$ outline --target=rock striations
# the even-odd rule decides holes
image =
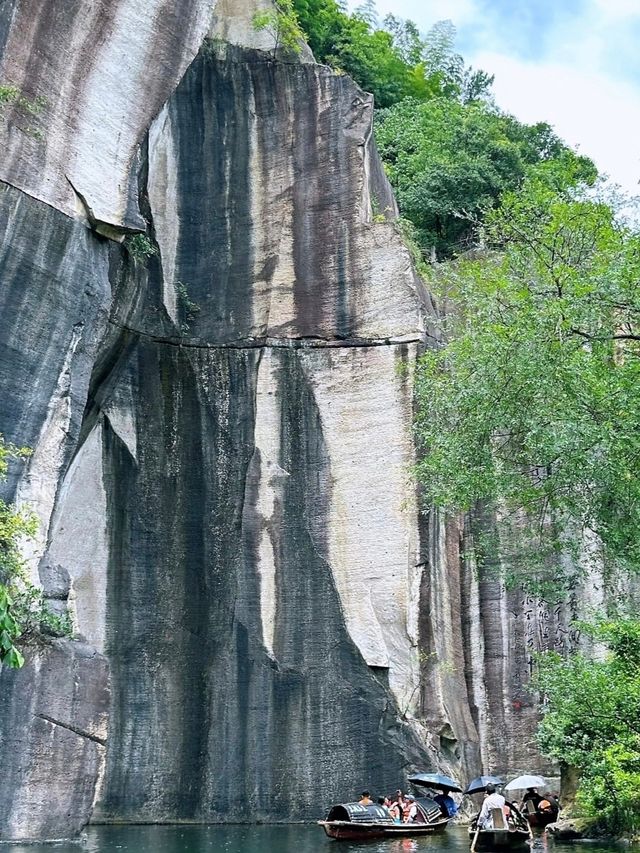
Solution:
[[[19,91],[0,107],[0,387],[0,434],[35,450],[28,463],[12,469],[8,495],[36,511],[41,531],[26,553],[34,580],[45,585],[70,577],[69,603],[82,641],[57,640],[29,652],[24,671],[0,673],[0,839],[56,838],[74,834],[90,819],[145,821],[282,820],[308,818],[366,785],[393,790],[412,768],[460,771],[523,765],[536,759],[503,733],[509,728],[528,735],[536,712],[525,691],[531,648],[566,642],[565,615],[504,591],[499,581],[479,581],[460,555],[462,529],[419,514],[412,484],[412,378],[416,354],[432,340],[435,310],[391,221],[396,208],[371,140],[372,101],[348,79],[313,63],[311,56],[277,57],[250,24],[255,3],[202,0],[51,0],[11,0],[0,7],[0,85]]]

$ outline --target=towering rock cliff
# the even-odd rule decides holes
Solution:
[[[92,812],[98,820],[262,820],[313,818],[324,804],[349,797],[365,783],[393,790],[411,768],[469,771],[531,767],[537,756],[526,751],[536,710],[524,690],[532,647],[565,644],[566,615],[505,591],[498,580],[479,580],[460,556],[461,528],[419,514],[413,485],[412,378],[416,353],[432,342],[434,307],[392,225],[372,211],[394,215],[395,205],[371,140],[372,100],[347,79],[302,57],[273,57],[267,35],[250,27],[255,2],[92,0],[14,0],[0,7],[0,84],[11,92],[0,113],[0,241],[0,434],[35,450],[28,463],[13,469],[8,495],[36,510],[41,532],[27,553],[34,580],[48,586],[69,577],[69,601],[82,641],[59,640],[29,652],[25,671],[0,673],[0,759],[0,838],[58,837],[77,831]]]

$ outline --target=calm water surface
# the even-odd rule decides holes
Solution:
[[[469,853],[469,842],[465,827],[450,827],[444,834],[416,839],[377,840],[366,842],[339,842],[326,838],[320,826],[295,826],[98,826],[88,829],[80,843],[47,845],[0,845],[0,853],[332,853],[420,853]],[[623,848],[598,844],[559,845],[542,835],[536,838],[531,853],[619,853]]]

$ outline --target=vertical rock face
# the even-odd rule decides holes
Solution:
[[[506,592],[497,580],[481,580],[460,556],[465,530],[436,516],[421,519],[412,482],[412,381],[416,355],[434,337],[432,305],[392,224],[372,216],[372,209],[396,211],[371,139],[372,100],[347,79],[312,63],[276,60],[250,24],[254,2],[217,3],[210,38],[203,42],[213,3],[54,1],[43,12],[28,0],[14,0],[0,10],[1,82],[18,87],[25,97],[0,115],[7,156],[0,165],[0,385],[0,434],[35,450],[27,465],[12,469],[7,494],[37,511],[41,532],[27,554],[34,579],[52,587],[69,576],[77,629],[90,645],[58,641],[38,652],[20,674],[1,672],[4,781],[0,785],[0,837],[72,834],[94,812],[102,820],[282,820],[314,817],[323,803],[351,797],[364,784],[393,790],[414,767],[469,775],[486,770],[533,769],[538,757],[527,752],[536,711],[525,691],[531,649],[563,641],[567,615]],[[114,239],[145,227],[156,252],[143,260]],[[54,806],[46,784],[63,764],[65,796]],[[109,729],[106,734],[107,657],[111,674]],[[19,723],[16,708],[27,695],[30,710]],[[27,810],[37,809],[39,823],[26,830]],[[36,750],[41,754],[41,775],[33,775]]]
[[[274,62],[266,55],[237,48],[208,46],[196,60],[150,131],[148,195],[159,252],[146,274],[125,286],[136,295],[117,301],[112,330],[119,359],[107,379],[97,377],[88,402],[101,437],[107,521],[104,628],[98,630],[111,663],[114,696],[104,793],[98,807],[99,818],[224,820],[312,817],[320,790],[328,800],[348,796],[369,778],[392,788],[408,766],[432,766],[433,756],[399,713],[410,706],[418,675],[416,605],[411,593],[417,562],[416,509],[407,480],[412,458],[410,364],[426,332],[425,297],[391,225],[370,224],[366,167],[372,103],[347,80],[318,67]],[[369,441],[373,421],[380,441]]]
[[[3,669],[0,673],[0,717],[2,724],[0,755],[3,771],[0,777],[0,841],[19,839],[27,841],[62,839],[78,833],[86,823],[92,807],[98,778],[103,768],[109,706],[107,661],[92,648],[78,642],[56,640],[41,649],[29,649],[28,662],[20,672]]]
[[[0,8],[0,85],[17,88],[21,96],[4,106],[0,118],[1,180],[69,214],[83,211],[99,222],[138,229],[145,227],[138,210],[136,189],[137,149],[150,123],[192,59],[208,29],[215,0],[145,0],[54,0],[44,5],[36,0],[6,0]]]

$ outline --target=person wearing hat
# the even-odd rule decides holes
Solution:
[[[414,822],[418,811],[414,795],[408,794],[404,796],[405,805],[403,811],[403,819],[404,823],[410,823]]]
[[[440,806],[443,817],[452,817],[458,812],[458,807],[448,791],[444,790],[433,797],[433,800]]]

